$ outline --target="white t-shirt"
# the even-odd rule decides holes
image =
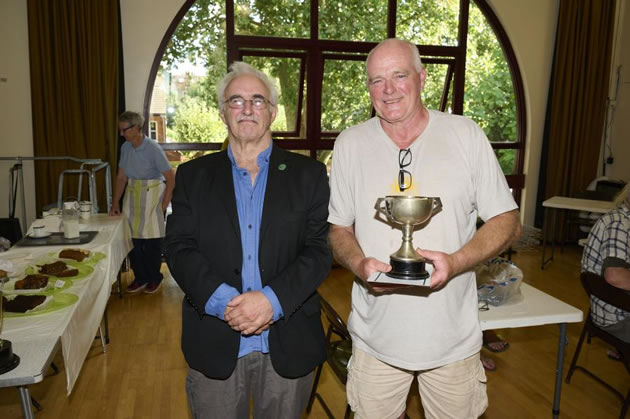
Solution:
[[[387,135],[376,117],[343,131],[335,141],[331,177],[331,194],[328,222],[342,226],[354,226],[355,236],[365,255],[389,263],[389,257],[401,245],[402,233],[399,226],[393,227],[377,213],[375,204],[379,197],[401,194],[441,198],[443,210],[433,216],[427,225],[413,232],[414,247],[451,253],[460,249],[475,233],[477,216],[484,220],[517,208],[493,151],[483,131],[471,119],[430,110],[428,126],[410,147],[412,154],[411,164],[405,168],[413,176],[411,188],[400,193],[398,186],[399,149]],[[421,370],[445,365],[468,357],[479,351],[482,343],[479,321],[475,278],[471,271],[453,278],[440,290],[433,292],[422,286],[395,293],[376,295],[369,293],[359,280],[354,282],[352,293],[352,309],[349,320],[349,329],[355,345],[386,363],[410,370]],[[427,271],[432,274],[432,265],[426,264]]]

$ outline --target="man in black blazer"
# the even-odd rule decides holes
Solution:
[[[277,113],[277,90],[265,74],[242,62],[235,62],[217,88],[221,117],[228,129],[229,146],[227,150],[202,157],[182,165],[177,170],[176,185],[172,201],[173,213],[168,219],[165,243],[167,263],[174,278],[185,293],[182,311],[182,349],[190,368],[186,385],[189,403],[195,417],[248,418],[250,394],[254,403],[254,418],[299,418],[307,404],[314,368],[326,359],[326,342],[321,322],[317,288],[330,272],[331,256],[327,242],[329,186],[324,165],[310,158],[280,149],[272,143],[270,126]]]

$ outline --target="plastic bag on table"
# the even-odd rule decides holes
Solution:
[[[523,297],[520,291],[520,287],[523,277],[522,271],[513,263],[506,259],[497,257],[477,266],[475,270],[477,281],[477,289],[479,301],[484,301],[491,305],[496,306],[515,303],[521,301]]]

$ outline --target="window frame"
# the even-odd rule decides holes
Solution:
[[[301,76],[296,131],[289,133],[273,133],[277,144],[284,149],[308,150],[311,157],[316,158],[319,150],[332,150],[337,132],[321,132],[321,93],[325,58],[357,60],[366,57],[368,52],[375,46],[377,42],[346,41],[319,39],[319,0],[310,0],[310,38],[295,38],[243,35],[235,34],[234,17],[234,0],[225,0],[226,20],[226,50],[228,65],[248,55],[277,57],[298,55],[302,60]],[[452,113],[463,115],[469,5],[472,1],[484,15],[488,24],[493,30],[505,57],[511,75],[516,107],[517,134],[514,142],[489,142],[495,150],[514,149],[516,154],[514,173],[505,176],[518,204],[526,178],[523,173],[526,132],[526,114],[524,88],[520,69],[513,49],[502,25],[486,0],[460,0],[457,46],[417,45],[424,63],[448,64],[448,68],[440,108],[444,110],[448,101],[448,93],[452,84]],[[163,54],[177,26],[196,0],[186,0],[167,29],[153,61],[145,94],[144,115],[148,115],[153,87]],[[164,150],[220,150],[221,143],[161,143]],[[388,38],[396,37],[396,0],[388,0],[387,33]],[[299,139],[300,121],[303,94],[306,94],[306,127],[305,138]]]

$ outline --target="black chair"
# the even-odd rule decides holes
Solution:
[[[21,170],[22,164],[15,164],[10,170],[11,186],[10,184],[12,198],[10,202],[9,214],[9,218],[0,218],[0,237],[6,238],[12,246],[19,241],[23,236],[20,224],[19,219],[15,217],[16,206],[18,186],[18,179],[17,172]]]
[[[578,357],[585,337],[588,336],[587,341],[590,345],[591,338],[595,337],[599,338],[619,351],[623,363],[627,371],[630,373],[630,343],[621,340],[595,325],[591,318],[591,313],[589,309],[578,344],[565,381],[569,383],[572,376],[575,370],[581,370],[611,391],[622,401],[622,407],[619,418],[624,419],[630,405],[630,389],[625,397],[621,392],[584,367],[577,365]],[[608,303],[625,310],[630,311],[630,294],[608,284],[601,276],[588,272],[583,272],[580,277],[583,286],[589,297],[593,295],[602,300]]]
[[[352,344],[351,337],[348,331],[345,323],[338,314],[326,300],[320,296],[321,307],[329,323],[327,331],[328,353],[328,357],[327,361],[330,367],[339,380],[345,385],[347,380],[347,365],[352,352]],[[335,417],[332,413],[320,394],[316,392],[323,367],[323,363],[317,369],[311,393],[307,407],[307,412],[310,412],[315,398],[319,400],[322,406],[329,418],[334,419]],[[350,406],[346,404],[346,409],[344,414],[344,418],[349,418],[351,413]],[[332,340],[334,334],[341,339]]]
[[[0,218],[0,237],[3,237],[9,240],[10,244],[13,245],[19,241],[23,237],[20,224],[19,219],[12,216],[7,218]]]

